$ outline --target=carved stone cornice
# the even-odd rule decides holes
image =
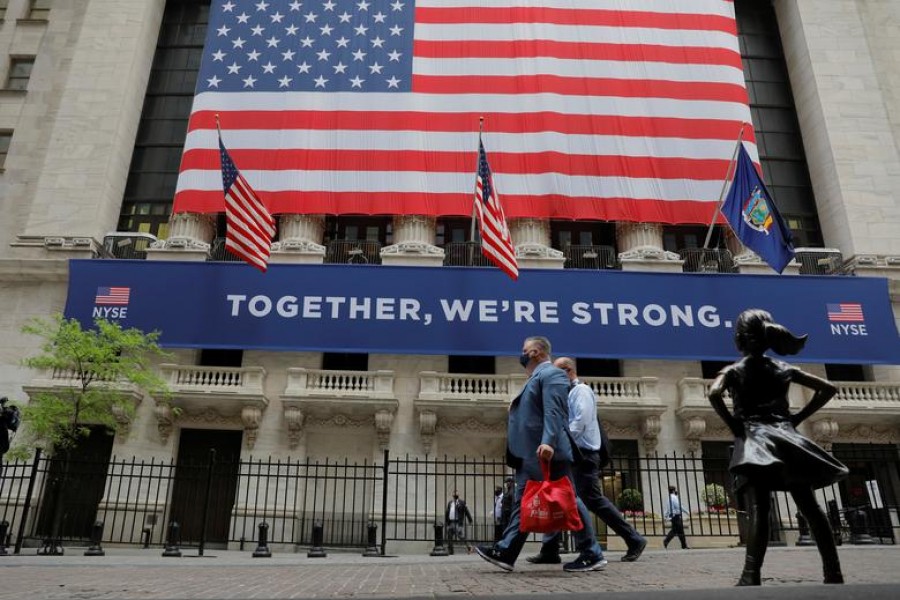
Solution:
[[[291,253],[300,254],[306,254],[324,257],[326,252],[325,246],[316,243],[308,240],[288,239],[272,243],[271,252]]]
[[[251,450],[254,448],[258,433],[262,417],[262,409],[258,406],[243,406],[241,413],[241,420],[243,424],[246,438],[247,448]]]
[[[841,425],[837,437],[837,441],[846,442],[858,442],[888,444],[896,444],[900,443],[900,427],[885,425],[861,424],[855,424],[851,425]]]
[[[507,425],[505,421],[491,422],[486,422],[473,418],[469,418],[461,421],[440,420],[438,424],[438,431],[442,432],[466,434],[471,433],[491,434],[502,435],[506,433],[507,429]]]
[[[376,435],[379,443],[379,449],[382,451],[386,450],[389,446],[392,425],[394,420],[395,412],[388,410],[379,410],[374,414]]]
[[[373,424],[373,416],[361,418],[351,416],[343,414],[332,414],[334,415],[324,416],[319,415],[313,416],[308,416],[305,420],[306,428],[329,428],[333,427],[344,428],[358,428],[371,427]]]
[[[700,452],[701,441],[707,429],[707,422],[705,417],[699,416],[693,416],[682,419],[682,427],[687,443],[688,451],[695,454]]]
[[[162,444],[166,444],[174,426],[175,416],[171,406],[167,404],[158,404],[154,408],[154,412],[157,422],[157,428]]]
[[[407,241],[387,246],[380,251],[382,257],[388,256],[405,255],[416,255],[436,257],[443,260],[445,254],[443,249],[428,243],[415,241]]]
[[[659,416],[651,415],[645,417],[640,424],[640,429],[646,451],[649,453],[655,452],[658,444],[658,436],[661,430],[661,420]]]
[[[298,446],[302,436],[305,417],[302,410],[296,407],[286,406],[284,409],[284,418],[287,426],[288,436],[289,448],[293,450]]]

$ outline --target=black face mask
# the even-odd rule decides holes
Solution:
[[[519,360],[520,363],[523,368],[527,367],[527,366],[531,359],[530,355],[528,353],[524,353],[520,355]]]

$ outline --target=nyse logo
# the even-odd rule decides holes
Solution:
[[[829,322],[832,335],[845,336],[866,336],[868,335],[865,323],[865,317],[861,303],[842,303],[830,304],[826,304],[827,317]]]
[[[120,287],[98,287],[95,297],[94,306],[92,313],[93,318],[116,319],[123,319],[127,317],[128,306],[130,302],[130,287]]]

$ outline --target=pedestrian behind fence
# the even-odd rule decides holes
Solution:
[[[670,529],[664,539],[663,544],[666,548],[671,540],[677,536],[681,544],[682,549],[689,549],[686,540],[682,515],[685,513],[680,500],[677,489],[673,486],[669,486],[669,496],[666,511],[664,517],[670,521]]]
[[[448,503],[445,513],[446,535],[449,553],[453,555],[454,551],[453,541],[457,540],[464,543],[468,552],[473,551],[466,537],[465,528],[466,523],[473,524],[473,518],[464,500],[460,498],[457,490],[454,490],[452,499]]]

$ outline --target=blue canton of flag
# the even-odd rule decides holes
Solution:
[[[205,50],[212,60],[202,61],[197,91],[242,91],[265,92],[303,91],[409,92],[411,86],[414,3],[410,0],[361,0],[354,2],[327,0],[313,5],[300,2],[230,0],[221,5],[221,10],[211,27]]]
[[[722,211],[735,234],[745,246],[754,251],[776,271],[781,273],[795,255],[791,231],[786,225],[778,212],[772,199],[749,156],[743,143],[741,141],[734,178],[727,197],[722,207]]]

